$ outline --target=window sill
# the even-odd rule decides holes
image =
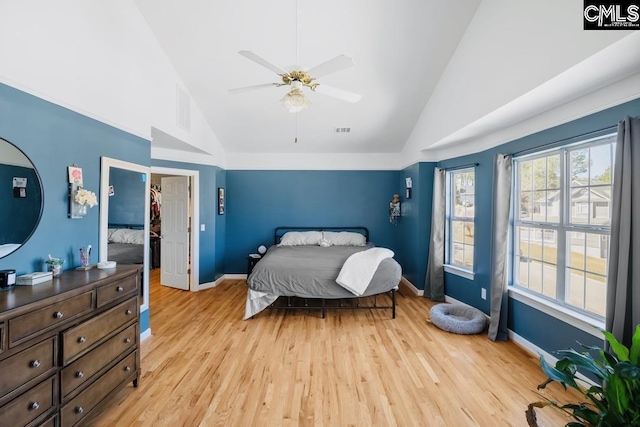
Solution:
[[[596,337],[604,340],[601,330],[605,329],[605,323],[578,312],[572,310],[566,307],[548,300],[532,293],[514,286],[509,286],[508,296],[516,300],[530,306],[546,314],[564,322]]]
[[[469,280],[474,280],[474,278],[475,274],[471,271],[463,269],[462,268],[447,264],[444,265],[444,270],[445,272],[459,276]]]

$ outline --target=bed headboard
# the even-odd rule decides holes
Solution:
[[[286,232],[293,231],[333,231],[335,232],[346,231],[359,233],[365,236],[366,241],[369,242],[369,231],[367,227],[360,226],[348,227],[286,227],[282,226],[276,228],[274,232],[274,244],[279,244],[282,237]]]
[[[144,229],[144,224],[127,224],[113,223],[109,223],[107,228],[122,229],[145,230]]]

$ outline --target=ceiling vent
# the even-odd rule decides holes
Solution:
[[[178,127],[190,133],[190,121],[191,115],[190,108],[191,100],[189,94],[183,89],[177,84],[176,101],[176,123]]]
[[[335,129],[335,133],[350,133],[351,129],[350,127],[336,127]]]

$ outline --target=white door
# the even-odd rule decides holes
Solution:
[[[162,177],[161,182],[162,193],[161,212],[161,284],[167,286],[189,291],[189,177],[183,176],[177,177]]]

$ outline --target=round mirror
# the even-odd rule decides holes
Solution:
[[[18,148],[0,137],[0,258],[7,256],[21,247],[33,234],[40,220],[43,207],[43,197],[41,180],[34,166],[28,157]]]

